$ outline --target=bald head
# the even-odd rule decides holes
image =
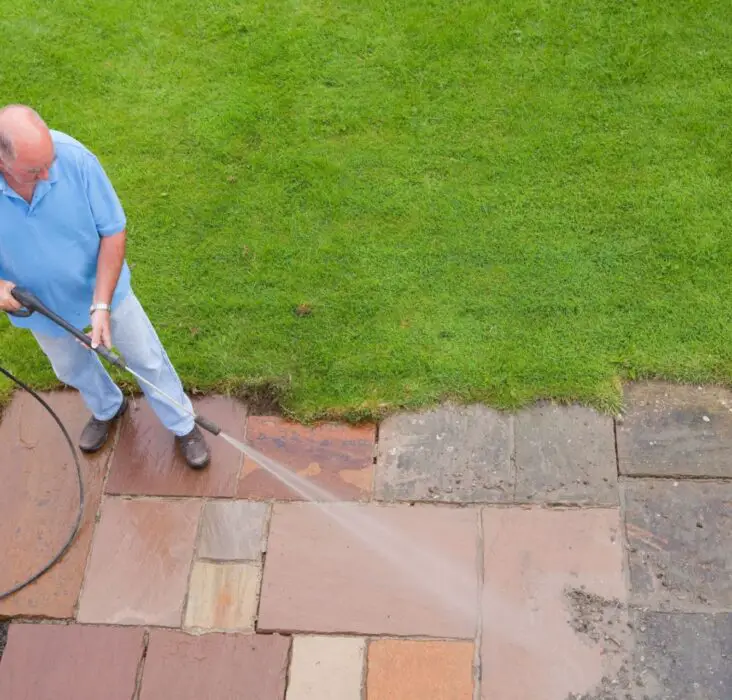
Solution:
[[[19,156],[26,155],[30,152],[54,149],[49,129],[39,114],[29,107],[22,105],[10,105],[0,109],[0,155],[3,159],[12,161]]]
[[[47,178],[47,171],[53,161],[55,151],[51,134],[43,119],[32,108],[22,105],[10,105],[0,109],[0,172],[25,179],[41,175],[39,179],[43,179],[43,173]]]

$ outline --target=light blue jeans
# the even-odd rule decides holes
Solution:
[[[134,294],[130,293],[111,314],[112,341],[130,368],[190,410],[193,406],[185,394],[181,382],[145,312]],[[110,420],[121,407],[123,395],[106,370],[97,355],[84,346],[72,336],[52,337],[34,332],[35,338],[50,361],[59,380],[79,391],[88,409],[98,420]],[[142,383],[141,388],[153,410],[166,428],[179,437],[188,433],[194,428],[193,418]]]

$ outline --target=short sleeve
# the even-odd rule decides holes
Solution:
[[[109,236],[122,232],[126,226],[126,219],[124,211],[117,195],[101,164],[95,156],[89,155],[86,159],[87,193],[92,213],[100,236]]]

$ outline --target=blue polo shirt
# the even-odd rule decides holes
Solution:
[[[49,180],[38,182],[30,205],[14,192],[0,173],[0,278],[27,288],[51,309],[77,327],[83,329],[90,324],[89,308],[93,301],[101,238],[121,232],[126,228],[125,214],[112,185],[97,158],[79,142],[61,132],[51,131],[57,157],[49,172]],[[15,326],[54,336],[62,336],[66,331],[36,312],[29,318],[8,317]],[[113,310],[130,292],[130,271],[125,261],[112,301]]]

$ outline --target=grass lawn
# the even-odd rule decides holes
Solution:
[[[620,405],[619,379],[654,376],[694,382],[728,382],[732,376],[732,132],[732,10],[728,0],[671,0],[323,1],[47,0],[5,5],[0,18],[3,40],[2,102],[30,102],[54,127],[75,136],[97,153],[114,181],[128,215],[133,283],[186,383],[190,388],[243,390],[270,382],[281,388],[284,407],[298,418],[372,416],[395,407],[415,407],[448,397],[512,408],[539,397],[580,401],[611,410]],[[0,322],[0,362],[38,387],[54,386],[54,377],[29,333],[12,330],[4,317]]]

